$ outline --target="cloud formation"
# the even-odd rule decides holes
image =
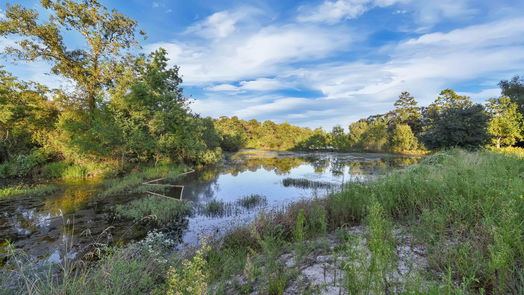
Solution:
[[[143,47],[146,52],[162,47],[167,50],[172,63],[180,66],[187,92],[195,98],[191,108],[205,116],[235,115],[245,119],[284,121],[313,128],[321,126],[328,128],[340,124],[344,126],[363,117],[389,111],[401,91],[410,91],[423,106],[430,103],[443,88],[452,88],[480,102],[486,98],[498,95],[497,82],[519,73],[524,67],[524,2],[514,0],[428,0],[309,0],[297,5],[291,1],[272,3],[257,1],[250,4],[218,1],[201,8],[200,3],[171,3],[167,1],[148,2],[141,9],[150,9],[155,17],[137,20],[155,27],[169,20],[174,28],[169,34],[157,35]],[[46,71],[46,65],[36,63],[15,71],[22,77],[52,84],[57,81],[41,74]],[[174,13],[164,15],[168,20],[158,18],[158,9]]]

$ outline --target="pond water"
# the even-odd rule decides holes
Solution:
[[[174,184],[183,185],[182,199],[191,201],[194,208],[199,208],[186,221],[182,227],[175,231],[179,245],[194,245],[203,237],[220,235],[235,226],[244,224],[254,219],[259,212],[283,208],[288,204],[298,200],[324,196],[340,189],[343,183],[350,181],[361,181],[382,175],[390,171],[418,163],[421,158],[380,154],[354,153],[300,153],[249,150],[226,156],[220,164],[210,166],[180,177]],[[101,188],[93,180],[73,183],[60,183],[62,188],[59,192],[43,197],[19,197],[0,200],[0,243],[9,240],[15,247],[25,250],[30,256],[52,262],[59,262],[64,252],[74,256],[93,243],[120,243],[143,238],[151,229],[141,224],[117,219],[111,217],[115,205],[126,203],[145,196],[141,194],[130,194],[104,198],[96,198]],[[238,203],[238,199],[256,194],[263,202],[242,206]],[[221,204],[223,210],[217,213],[204,210],[212,202]]]

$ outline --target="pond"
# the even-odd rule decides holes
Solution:
[[[304,153],[245,150],[225,157],[220,164],[206,167],[180,177],[173,184],[185,186],[180,192],[184,201],[190,201],[194,212],[173,233],[181,246],[197,244],[200,238],[221,235],[235,226],[245,224],[253,219],[262,211],[276,210],[298,200],[325,196],[330,193],[338,191],[345,182],[366,180],[419,162],[421,157],[363,153]],[[73,257],[95,243],[119,244],[143,238],[151,228],[139,223],[113,218],[113,208],[119,204],[124,204],[146,196],[142,194],[128,194],[104,198],[95,197],[100,193],[100,185],[94,180],[60,184],[62,189],[56,193],[41,197],[18,197],[0,200],[0,243],[10,241],[17,248],[22,249],[31,256],[43,261],[59,262],[64,252]]]

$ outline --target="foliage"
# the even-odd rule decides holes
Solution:
[[[519,106],[519,111],[524,112],[524,78],[517,75],[512,78],[513,79],[508,80],[504,80],[500,81],[498,85],[501,89],[502,95],[508,97],[515,103]]]
[[[267,203],[267,199],[265,196],[256,194],[252,194],[241,198],[237,200],[237,203],[241,206],[247,209],[251,209],[257,206],[266,204]]]
[[[220,146],[227,151],[236,151],[241,148],[251,148],[277,150],[289,150],[294,148],[299,145],[304,140],[310,137],[313,132],[307,128],[301,128],[287,123],[277,124],[271,121],[260,122],[256,120],[244,121],[235,116],[230,118],[226,117],[221,117],[215,121],[215,127],[221,138]]]
[[[107,197],[125,193],[137,193],[144,192],[148,190],[154,190],[153,186],[141,185],[148,180],[152,180],[160,178],[165,178],[168,180],[175,180],[183,171],[185,166],[176,166],[168,164],[159,164],[158,166],[148,167],[142,167],[142,170],[135,172],[120,178],[113,178],[105,179],[102,184],[104,190],[98,197]],[[166,187],[161,186],[161,190]]]
[[[167,291],[167,295],[198,295],[207,294],[209,276],[208,271],[207,263],[204,256],[210,251],[210,247],[204,242],[200,250],[197,251],[194,257],[190,260],[183,260],[179,269],[171,268],[168,274]]]
[[[135,37],[137,22],[115,11],[110,11],[96,0],[84,1],[79,3],[72,0],[42,0],[41,5],[47,12],[41,16],[36,9],[26,9],[19,5],[8,5],[6,10],[4,19],[0,22],[0,35],[16,35],[22,37],[17,43],[19,47],[7,47],[6,52],[21,60],[25,60],[30,62],[40,59],[52,63],[52,73],[72,79],[83,92],[80,96],[82,107],[87,107],[92,113],[95,109],[97,101],[102,102],[103,88],[111,84],[118,74],[114,69],[117,62],[123,51],[137,44]],[[73,49],[68,47],[64,41],[64,32],[75,30],[84,40],[87,46]],[[40,20],[47,17],[45,21]]]
[[[331,144],[330,145],[335,149],[340,151],[343,150],[347,150],[349,146],[348,138],[346,134],[344,133],[344,129],[340,126],[334,126],[330,135]]]
[[[420,110],[415,99],[409,92],[405,91],[400,94],[398,100],[394,104],[395,108],[393,111],[394,116],[393,123],[397,125],[400,124],[406,124],[410,126],[411,130],[416,134],[421,133],[421,114]]]
[[[166,243],[167,239],[149,241],[149,236],[144,241],[132,244],[125,248],[111,247],[105,247],[101,249],[105,254],[90,267],[70,260],[65,260],[58,266],[62,272],[61,275],[55,275],[52,266],[46,266],[42,269],[31,267],[31,258],[13,248],[9,253],[15,262],[14,269],[8,273],[0,271],[0,283],[4,278],[8,281],[7,288],[2,289],[2,294],[76,294],[87,295],[96,294],[135,295],[150,293],[163,283],[164,275],[167,270],[166,261],[162,256],[164,255],[160,242]]]
[[[455,147],[474,148],[482,146],[487,143],[490,137],[487,131],[489,116],[486,114],[482,105],[477,104],[475,105],[465,106],[453,108],[446,108],[434,114],[432,118],[432,124],[428,128],[423,136],[423,141],[427,147],[433,149]]]
[[[395,126],[392,132],[391,137],[389,140],[390,150],[394,153],[400,153],[417,149],[418,145],[418,141],[412,131],[410,126],[406,124],[400,124]]]
[[[399,221],[409,222],[420,215],[420,220],[413,225],[421,241],[428,245],[430,258],[432,268],[444,272],[451,268],[454,278],[464,282],[470,281],[468,288],[490,288],[494,285],[498,293],[512,292],[513,281],[518,280],[519,269],[524,258],[523,238],[524,233],[518,223],[524,216],[524,181],[519,176],[524,160],[516,157],[499,155],[491,152],[482,152],[468,153],[456,149],[445,154],[436,154],[422,164],[402,172],[393,174],[369,184],[350,183],[344,192],[330,197],[330,219],[338,225],[361,219],[366,213],[367,204],[347,215],[343,210],[353,204],[371,202],[368,196],[373,195],[383,209],[385,215]],[[476,279],[475,285],[471,284],[470,276]],[[433,161],[434,156],[439,160]]]
[[[33,83],[27,83],[21,82],[4,71],[0,71],[0,163],[10,160],[20,155],[28,155],[34,149],[42,146],[43,136],[52,129],[52,125],[57,119],[58,111],[54,104],[46,99],[45,95],[47,91],[46,87]]]
[[[125,81],[121,82],[123,89],[117,89],[109,106],[110,111],[114,116],[115,123],[122,132],[119,147],[122,158],[126,158],[132,161],[139,161],[158,160],[164,158],[191,163],[211,163],[218,160],[219,150],[216,150],[218,142],[209,132],[214,130],[209,122],[192,114],[189,109],[187,100],[180,85],[182,81],[178,73],[179,67],[168,68],[167,50],[161,49],[137,61],[133,69],[134,77],[130,78],[132,82]],[[208,138],[208,143],[203,139]],[[130,83],[130,87],[125,86]]]
[[[356,149],[360,149],[364,147],[362,147],[363,141],[362,142],[365,133],[368,128],[369,123],[365,120],[360,120],[356,122],[349,125],[349,140],[352,147]]]
[[[0,165],[0,178],[25,177],[30,175],[34,171],[36,167],[44,163],[48,160],[48,154],[41,150],[36,150],[26,155],[22,154],[14,156],[12,159]]]
[[[495,98],[489,99],[486,107],[491,116],[488,127],[488,131],[492,137],[493,144],[498,148],[502,146],[510,146],[516,143],[517,141],[522,139],[523,128],[522,124],[523,116],[518,110],[518,105],[510,100],[508,97],[501,97],[499,98]]]
[[[117,217],[122,218],[129,219],[137,222],[142,221],[145,223],[151,223],[159,225],[164,224],[164,225],[171,222],[179,222],[190,213],[190,209],[187,203],[184,201],[156,196],[150,196],[135,200],[123,205],[117,205],[114,210]]]
[[[26,186],[17,185],[13,186],[8,186],[0,189],[0,199],[18,196],[24,195],[25,196],[44,196],[50,194],[59,190],[59,187],[52,185],[48,185]]]

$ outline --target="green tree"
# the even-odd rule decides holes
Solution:
[[[0,163],[8,160],[17,155],[28,154],[34,147],[40,147],[44,144],[47,135],[54,127],[58,114],[58,110],[54,104],[47,99],[48,90],[44,87],[35,83],[26,83],[18,81],[16,78],[4,71],[0,71]]]
[[[364,134],[366,133],[369,127],[368,121],[364,120],[360,120],[358,121],[353,123],[349,125],[349,142],[352,148],[357,149],[361,149],[363,146],[363,142],[362,142]]]
[[[109,10],[96,0],[87,0],[78,2],[71,0],[41,0],[41,6],[48,11],[40,16],[36,9],[26,9],[19,5],[8,5],[4,17],[0,22],[0,35],[15,35],[21,39],[17,41],[18,47],[7,47],[5,53],[12,55],[21,60],[30,61],[40,59],[52,63],[52,73],[65,77],[74,81],[79,91],[83,104],[93,115],[97,102],[102,100],[104,87],[109,86],[118,74],[115,66],[125,50],[136,45],[135,34],[137,25],[135,21],[113,10]],[[75,31],[86,42],[77,48],[69,48],[64,41],[63,34],[68,31]]]
[[[340,126],[335,126],[332,128],[331,135],[331,145],[334,149],[339,150],[343,150],[348,148],[348,138],[346,134],[344,133],[344,129]]]
[[[488,127],[488,131],[492,136],[492,142],[498,149],[501,145],[510,146],[523,138],[522,134],[523,128],[522,122],[523,118],[522,114],[518,110],[518,105],[508,97],[502,97],[498,98],[493,98],[489,99],[486,107],[491,116]]]
[[[164,158],[168,158],[177,161],[203,163],[215,160],[213,154],[216,148],[217,140],[208,132],[214,132],[214,126],[210,126],[206,121],[191,113],[186,99],[180,86],[182,80],[178,72],[180,68],[176,66],[168,68],[167,52],[163,49],[159,49],[148,56],[139,58],[134,67],[132,78],[125,77],[119,89],[115,90],[112,100],[109,105],[110,111],[115,119],[115,125],[122,131],[122,151],[129,157],[139,160],[146,160],[153,159],[157,161]]]
[[[417,149],[418,144],[417,139],[413,133],[410,126],[406,124],[397,124],[392,132],[389,143],[390,143],[390,151],[396,153],[400,153],[409,151]]]
[[[395,124],[408,124],[415,133],[419,133],[421,130],[421,114],[420,110],[415,99],[409,92],[403,91],[396,102],[394,103],[395,109],[393,112],[394,116],[394,120],[393,120]]]
[[[524,78],[517,75],[510,80],[504,80],[500,81],[498,85],[501,89],[502,95],[510,98],[514,103],[518,104],[520,112],[524,112]]]
[[[433,149],[454,147],[475,148],[484,145],[490,138],[487,129],[489,119],[489,115],[485,111],[483,106],[479,104],[468,105],[466,104],[447,108],[437,113],[433,119],[433,123],[429,127],[423,135],[423,141],[428,148]]]
[[[376,152],[386,151],[385,150],[388,144],[388,121],[381,116],[376,119],[370,122],[366,131],[362,135],[361,144],[364,150]]]
[[[450,89],[445,89],[440,93],[435,102],[431,104],[429,108],[435,108],[440,111],[452,108],[469,107],[473,104],[470,98],[466,96],[457,95],[456,92]]]

